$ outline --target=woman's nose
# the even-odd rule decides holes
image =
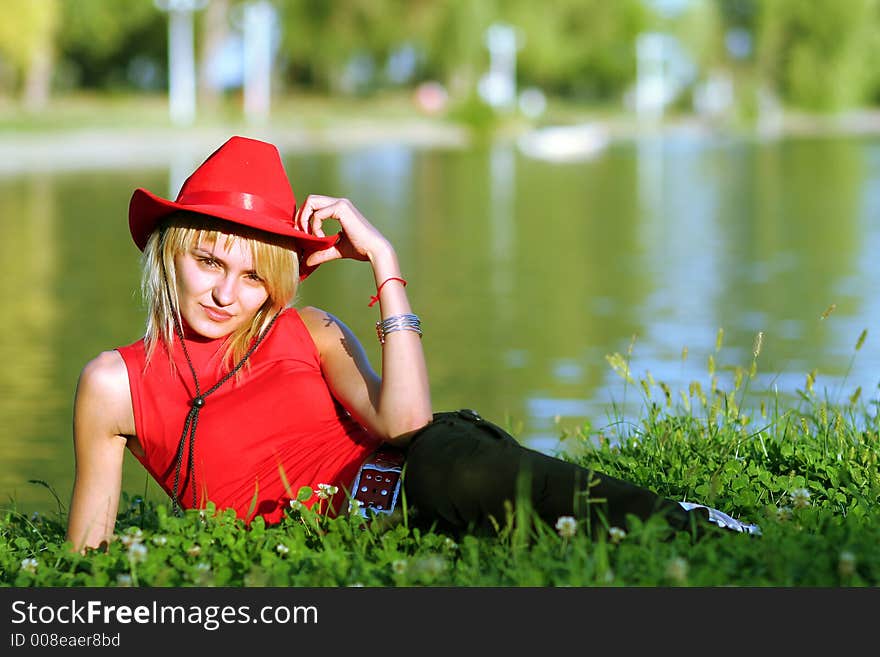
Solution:
[[[227,306],[233,303],[235,296],[236,276],[225,275],[219,278],[216,283],[213,289],[213,301],[219,306]]]

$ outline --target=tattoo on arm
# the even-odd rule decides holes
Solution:
[[[340,340],[342,346],[345,352],[349,357],[354,358],[355,356],[354,351],[350,342],[345,336],[346,332],[340,322],[334,317],[328,313],[326,313],[324,319],[325,328],[334,324],[338,327],[343,336]]]

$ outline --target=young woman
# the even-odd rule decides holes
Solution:
[[[247,523],[258,515],[278,523],[302,486],[315,492],[304,504],[329,504],[332,513],[343,511],[355,497],[360,511],[390,512],[402,490],[418,521],[445,531],[478,531],[504,522],[507,507],[524,493],[538,516],[551,524],[564,515],[590,521],[592,527],[625,526],[629,514],[645,519],[659,512],[677,529],[712,521],[735,531],[757,533],[757,528],[701,506],[698,513],[650,491],[524,447],[500,428],[469,410],[433,414],[419,318],[410,307],[396,253],[389,241],[346,199],[312,195],[298,208],[276,146],[253,139],[233,137],[207,158],[186,181],[174,202],[138,188],[129,206],[129,231],[143,255],[143,290],[148,306],[146,336],[133,344],[101,353],[84,367],[77,386],[74,414],[76,472],[67,533],[75,548],[98,547],[112,536],[118,507],[124,451],[128,448],[169,495],[175,507],[202,508],[209,500],[219,508],[231,508]],[[330,313],[313,307],[293,308],[298,283],[323,263],[343,258],[368,262],[375,280],[380,314],[376,332],[382,345],[381,377],[373,370],[357,337]],[[337,234],[324,234],[327,220],[339,224]]]

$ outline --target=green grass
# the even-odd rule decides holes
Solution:
[[[232,94],[211,106],[199,105],[196,118],[191,126],[177,127],[170,121],[167,96],[163,94],[92,94],[79,92],[54,97],[45,108],[37,111],[25,111],[16,103],[0,98],[0,136],[7,134],[54,133],[75,130],[103,130],[160,129],[191,130],[208,129],[245,130],[250,127],[244,114],[242,98]],[[305,91],[292,90],[273,97],[270,114],[266,122],[256,126],[273,130],[322,130],[336,127],[346,129],[363,125],[384,126],[390,129],[409,123],[419,123],[440,125],[456,123],[445,116],[428,116],[420,112],[412,100],[412,91],[396,91],[355,98],[323,95]]]
[[[328,518],[305,509],[292,510],[280,525],[265,527],[259,519],[247,528],[229,512],[189,511],[182,517],[172,516],[169,504],[124,494],[114,539],[107,549],[76,555],[64,541],[65,509],[60,498],[55,512],[33,517],[8,509],[0,522],[0,586],[324,586],[468,586],[621,586],[874,587],[880,583],[880,432],[873,402],[854,394],[836,404],[815,395],[810,374],[795,399],[765,398],[752,390],[761,340],[757,340],[751,367],[732,367],[732,387],[719,387],[713,357],[707,385],[694,381],[676,397],[662,381],[632,379],[628,359],[616,353],[608,361],[641,394],[642,419],[624,423],[617,408],[611,411],[616,420],[598,431],[586,425],[564,433],[573,460],[652,489],[669,498],[701,502],[761,526],[761,537],[720,530],[697,537],[687,532],[674,532],[659,517],[642,524],[635,518],[622,538],[619,531],[602,532],[593,541],[582,524],[568,537],[520,512],[512,512],[491,536],[451,536],[415,528],[407,515],[367,522],[357,516]]]

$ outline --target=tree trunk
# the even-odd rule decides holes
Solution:
[[[29,111],[38,111],[44,109],[47,105],[49,100],[53,70],[53,59],[51,45],[47,43],[43,43],[34,49],[29,61],[25,75],[23,94],[23,101],[25,109]]]
[[[213,84],[210,77],[210,68],[212,60],[218,53],[229,32],[228,16],[229,12],[229,0],[211,0],[202,15],[202,46],[200,50],[199,78],[198,85],[201,106],[209,110],[216,110],[220,100],[222,91]]]

